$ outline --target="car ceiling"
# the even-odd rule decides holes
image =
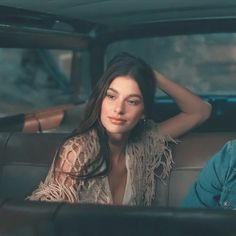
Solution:
[[[236,17],[236,0],[154,0],[79,0],[19,0],[0,0],[0,5],[41,12],[41,13],[54,14],[61,17],[65,17],[75,19],[80,19],[105,25],[128,24],[148,23],[163,20],[191,19],[209,17]]]

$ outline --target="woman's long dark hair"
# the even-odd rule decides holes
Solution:
[[[100,176],[108,175],[111,165],[110,152],[108,144],[108,139],[105,130],[100,121],[101,108],[103,99],[105,96],[108,88],[111,83],[116,77],[121,76],[129,76],[136,81],[142,94],[144,103],[144,113],[146,118],[152,118],[152,111],[154,102],[155,88],[155,80],[154,73],[151,67],[142,60],[127,53],[121,53],[114,57],[110,62],[107,67],[107,68],[95,87],[89,99],[84,111],[84,115],[81,120],[80,125],[75,131],[73,131],[69,138],[86,133],[90,130],[95,129],[97,133],[98,137],[98,141],[100,146],[100,150],[96,158],[91,162],[86,164],[80,174],[73,176],[79,179],[89,179],[93,177]],[[141,135],[142,128],[139,122],[134,128],[131,133],[129,139],[132,141],[133,136],[137,137],[137,133]],[[105,169],[100,172],[102,166],[105,162]]]

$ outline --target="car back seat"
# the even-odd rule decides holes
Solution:
[[[41,181],[45,178],[53,159],[56,149],[68,134],[64,133],[59,134],[47,133],[39,133],[41,134],[33,133],[29,134],[19,133],[0,133],[0,198],[6,198],[23,199],[34,190],[39,183]]]
[[[46,176],[57,148],[64,140],[68,134],[64,133],[34,133],[30,134],[18,133],[0,133],[0,198],[23,199],[33,191]],[[214,153],[216,153],[228,140],[236,138],[236,133],[224,132],[218,133],[192,133],[181,138],[179,143],[173,148],[173,156],[175,163],[174,167],[167,182],[165,184],[158,182],[157,191],[157,198],[156,205],[161,206],[174,207],[178,206],[201,169]]]
[[[228,141],[236,138],[236,132],[211,132],[209,133],[193,133],[181,138],[179,144],[175,146],[173,152],[175,164],[168,181],[168,190],[166,198],[166,206],[172,207],[179,206],[185,195],[186,195],[189,188],[192,184],[196,178],[200,171],[206,163],[216,152],[220,150],[223,145]]]

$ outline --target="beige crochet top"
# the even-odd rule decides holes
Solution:
[[[93,130],[86,134],[73,137],[65,142],[60,152],[59,157],[56,161],[54,160],[45,181],[40,183],[39,187],[27,199],[31,200],[52,201],[58,202],[63,201],[73,203],[91,203],[112,204],[112,197],[108,182],[108,177],[98,177],[88,180],[77,180],[70,175],[62,173],[64,167],[72,173],[79,173],[84,164],[96,157],[99,150],[99,145],[96,132]],[[156,187],[155,181],[156,177],[164,181],[169,174],[173,162],[171,152],[168,146],[168,142],[172,139],[164,137],[159,133],[157,124],[151,121],[148,121],[147,129],[141,140],[127,144],[126,151],[129,163],[127,166],[130,178],[132,198],[129,202],[129,205],[143,205],[147,206],[151,205],[152,201],[155,197]],[[76,158],[71,158],[70,152],[75,154]]]

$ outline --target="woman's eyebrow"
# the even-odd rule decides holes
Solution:
[[[143,99],[141,95],[137,94],[130,94],[126,97],[130,98],[131,97],[136,97],[142,100]],[[110,90],[118,94],[120,93],[116,90],[112,88],[108,88],[108,90]]]
[[[118,91],[112,88],[108,88],[107,90],[111,90],[116,93],[118,93]]]
[[[129,94],[128,98],[129,96],[129,98],[132,97],[136,97],[142,100],[142,96],[138,94]]]

